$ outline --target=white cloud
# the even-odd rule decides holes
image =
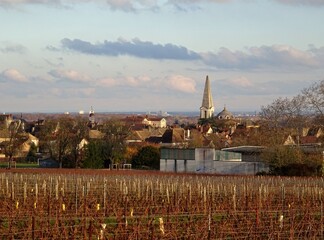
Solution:
[[[103,78],[96,80],[96,86],[108,88],[117,87],[119,86],[127,88],[133,88],[138,90],[140,89],[151,92],[157,91],[161,93],[166,91],[167,92],[171,90],[180,92],[191,93],[196,92],[196,84],[194,80],[190,78],[184,76],[178,75],[168,76],[164,78],[146,76],[144,75],[142,76],[137,76],[133,77],[129,76],[124,76],[113,78]]]
[[[82,74],[74,70],[52,70],[48,73],[52,76],[57,79],[64,80],[68,80],[76,82],[87,82],[91,80],[90,77],[84,74]]]
[[[169,77],[167,81],[167,86],[168,88],[183,92],[189,93],[193,93],[196,92],[196,84],[194,80],[190,78],[180,75],[175,75],[170,77]]]
[[[126,77],[126,79],[125,79],[127,83],[128,84],[132,86],[138,86],[144,84],[146,84],[151,81],[151,78],[147,76],[139,76],[137,77]]]
[[[113,87],[118,85],[119,84],[117,80],[113,78],[110,78],[106,77],[108,78],[103,78],[99,79],[96,81],[96,85],[102,87]]]
[[[239,77],[230,79],[229,81],[236,86],[242,87],[244,88],[248,88],[253,86],[253,84],[248,78],[241,76]]]
[[[324,66],[324,62],[319,59],[321,53],[315,49],[310,50],[306,51],[300,50],[287,45],[273,45],[271,46],[251,47],[246,49],[245,51],[233,51],[226,48],[221,48],[218,52],[214,53],[210,52],[201,54],[204,63],[205,63],[216,68],[241,69],[252,69],[275,68],[282,68],[289,69],[294,68],[294,69],[302,67],[309,68],[316,68]]]
[[[130,76],[123,76],[119,77],[113,78],[108,77],[104,78],[101,78],[95,81],[97,86],[108,87],[121,86],[140,87],[144,85],[144,86],[148,84],[152,83],[151,78],[147,76],[134,76],[136,77]]]
[[[29,81],[28,78],[17,70],[15,69],[6,69],[1,73],[0,78],[1,78],[8,81],[13,81],[18,82],[25,83]]]

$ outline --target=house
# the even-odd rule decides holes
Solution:
[[[172,128],[166,130],[162,137],[162,146],[171,146],[175,147],[175,146],[179,147],[183,147],[188,146],[188,143],[186,139],[186,133],[185,129],[181,128]]]
[[[128,125],[132,127],[132,130],[136,125],[136,129],[133,130],[139,130],[139,126],[143,128],[142,129],[147,127],[160,128],[166,128],[167,124],[167,122],[165,118],[161,117],[151,116],[147,116],[147,115],[144,117],[140,115],[136,115],[138,116],[129,116],[123,119],[123,122]]]
[[[7,129],[6,130],[0,130],[0,158],[4,159],[6,157],[5,154],[5,148],[9,143],[11,141],[15,141],[15,144],[17,151],[15,151],[14,158],[25,158],[29,152],[33,144],[37,149],[39,145],[39,139],[31,134],[29,133],[21,133],[19,134],[19,138],[12,139],[12,137]]]
[[[204,125],[200,126],[200,130],[203,135],[208,135],[213,133],[213,130],[210,124],[208,123],[206,124],[202,124]]]
[[[309,145],[316,144],[320,143],[320,137],[324,136],[323,135],[323,132],[321,128],[319,127],[315,127],[311,128],[304,128],[302,132],[302,136],[295,136],[288,135],[286,139],[283,144],[284,145]]]
[[[284,145],[296,145],[296,142],[294,138],[289,134],[283,144]],[[297,141],[298,144],[298,139],[296,139]]]
[[[165,128],[148,128],[150,129],[144,128],[146,129],[132,131],[130,135],[126,138],[126,143],[129,144],[139,144],[144,142],[157,143],[161,143],[162,141],[162,137],[166,130]]]
[[[307,136],[313,136],[317,138],[321,137],[323,135],[323,131],[321,127],[312,127],[314,128],[310,128],[308,131]]]
[[[166,128],[167,124],[166,126],[166,120],[165,118],[155,117],[145,117],[142,122],[145,125],[150,126],[154,128]]]
[[[101,139],[103,138],[105,134],[98,130],[92,130],[94,129],[90,130],[89,129],[88,135],[89,139]]]
[[[13,120],[13,115],[11,114],[1,114],[0,117],[0,129],[2,125],[2,128],[7,129]]]

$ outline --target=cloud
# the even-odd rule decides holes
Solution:
[[[229,82],[236,86],[246,88],[253,87],[253,84],[248,78],[241,76],[240,77],[229,79]]]
[[[270,46],[253,47],[247,48],[246,51],[232,51],[226,48],[222,48],[216,53],[205,53],[201,54],[204,63],[211,66],[218,68],[233,69],[253,69],[274,67],[277,68],[294,68],[298,67],[317,68],[324,65],[324,62],[320,61],[319,57],[321,53],[315,49],[306,51],[299,50],[287,45],[274,45]]]
[[[196,92],[196,84],[194,80],[190,78],[180,75],[176,75],[169,77],[166,82],[168,83],[167,84],[166,86],[170,89],[171,89],[187,93],[192,93]]]
[[[96,80],[96,86],[105,87],[125,86],[130,87],[147,87],[152,84],[152,80],[150,77],[146,76],[119,76],[121,77],[112,78],[106,77],[108,78],[100,78]]]
[[[84,74],[82,74],[74,70],[52,70],[48,72],[48,74],[57,79],[62,80],[68,80],[74,82],[88,82],[90,79],[90,77]]]
[[[62,5],[62,2],[59,0],[0,0],[0,7],[11,8],[13,8],[22,5],[34,4],[45,5],[54,5],[58,6]]]
[[[29,82],[28,78],[17,70],[15,69],[5,69],[0,75],[0,79],[3,79],[5,81],[12,81],[16,82],[23,83]]]
[[[149,83],[151,80],[151,78],[147,76],[140,76],[136,77],[127,77],[125,78],[128,85],[133,86],[137,86]]]
[[[53,96],[65,98],[74,97],[81,97],[81,98],[85,97],[89,97],[94,95],[96,91],[96,89],[94,88],[50,88],[48,94]]]
[[[61,50],[59,48],[49,45],[48,46],[47,45],[45,49],[53,52],[58,52]]]
[[[24,54],[26,52],[27,48],[22,45],[18,44],[16,44],[8,42],[0,42],[1,45],[3,45],[3,47],[0,46],[0,52],[5,53],[15,53]]]
[[[71,0],[0,0],[0,7],[7,8],[16,8],[16,7],[34,4],[35,5],[43,5],[53,7],[70,8],[77,4],[93,3],[108,6],[112,10],[128,12],[136,12],[140,10],[154,10],[159,9],[168,5],[174,6],[178,11],[182,11],[193,10],[201,9],[201,5],[206,3],[211,4],[216,4],[229,3],[234,2],[239,0],[171,0],[167,1],[151,0],[77,0],[79,1]],[[324,6],[324,0],[267,0],[270,1],[274,1],[281,4],[291,5],[318,6]],[[250,2],[252,0],[245,0],[246,2]]]
[[[239,69],[243,70],[266,69],[284,69],[288,70],[295,69],[316,69],[324,66],[324,48],[317,48],[312,46],[307,50],[300,50],[288,45],[257,46],[247,47],[243,50],[238,50],[234,51],[224,47],[215,52],[204,52],[200,53],[190,50],[183,46],[179,46],[169,43],[164,45],[160,44],[156,44],[148,41],[142,41],[138,39],[134,39],[130,41],[120,39],[114,42],[106,40],[102,43],[93,44],[89,42],[78,39],[71,40],[66,38],[61,41],[63,48],[85,54],[115,57],[125,55],[146,59],[167,60],[192,61],[201,61],[208,66],[218,69]]]
[[[220,79],[214,83],[218,86],[214,87],[221,90],[217,90],[217,95],[231,98],[239,96],[268,96],[272,95],[283,96],[289,96],[294,95],[302,89],[306,87],[308,83],[306,78],[295,78],[291,79],[286,77],[282,77],[279,79],[273,76],[266,76],[267,80],[262,79],[261,82],[260,75],[258,75],[251,78],[251,79],[244,76],[237,77],[231,78]],[[262,78],[262,72],[261,77]]]
[[[152,92],[157,91],[160,93],[165,92],[169,94],[170,90],[179,92],[190,93],[196,92],[196,84],[194,80],[190,78],[183,76],[179,75],[167,76],[163,78],[155,77],[157,78],[147,76],[138,76],[132,77],[128,76],[124,76],[113,78],[103,78],[96,80],[96,86],[101,87],[108,88],[117,87],[121,87],[125,89],[136,88],[138,92],[141,90],[148,91]]]
[[[76,4],[92,2],[98,4],[105,4],[113,10],[118,10],[128,12],[134,12],[141,9],[155,9],[159,7],[157,0],[77,0],[79,1],[71,0],[0,0],[0,7],[12,8],[23,5],[34,4],[52,6],[68,8],[72,7]]]
[[[294,5],[301,5],[318,6],[324,6],[324,1],[322,0],[275,0],[275,1],[283,4]]]
[[[103,78],[99,79],[96,81],[96,85],[102,87],[108,87],[106,88],[113,87],[119,85],[119,83],[116,79],[112,78],[110,78],[106,77],[108,78]]]
[[[169,43],[164,45],[160,44],[155,44],[151,42],[147,41],[142,41],[138,39],[134,39],[130,41],[120,39],[114,42],[110,41],[105,41],[101,43],[94,44],[78,39],[71,40],[66,38],[61,41],[64,48],[82,53],[94,55],[116,56],[123,55],[127,55],[141,58],[152,59],[160,59],[183,60],[195,60],[200,59],[200,55],[187,49],[187,48]]]

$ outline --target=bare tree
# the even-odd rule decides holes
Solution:
[[[301,93],[305,96],[305,100],[308,107],[309,105],[309,110],[312,111],[315,116],[316,117],[322,120],[324,120],[324,80],[321,81],[313,84],[309,87],[304,89]]]
[[[56,129],[55,130],[54,135],[55,139],[53,143],[54,143],[54,146],[56,158],[58,160],[60,168],[62,168],[63,160],[69,153],[70,149],[69,150],[70,144],[70,140],[72,136],[72,134],[71,130],[73,129],[73,125],[74,125],[73,119],[65,117],[61,117],[63,118],[60,118]]]
[[[105,167],[112,166],[112,164],[116,163],[120,163],[126,150],[126,143],[125,141],[127,137],[130,133],[130,128],[126,125],[119,121],[117,121],[113,119],[105,121],[100,129],[104,134],[103,143],[104,149],[103,147],[104,152],[103,153],[105,165]]]
[[[8,141],[5,143],[4,148],[5,155],[8,159],[8,168],[10,169],[12,166],[13,157],[17,154],[19,147],[21,143],[22,136],[19,130],[20,130],[20,127],[19,122],[12,122],[9,126],[7,130],[8,136]]]
[[[70,148],[71,162],[69,166],[77,168],[77,167],[81,167],[82,163],[81,159],[84,149],[81,148],[85,146],[81,146],[81,141],[86,138],[88,131],[87,120],[83,118],[79,117],[74,120],[73,128],[69,130],[71,131],[70,141]]]
[[[70,145],[74,123],[73,119],[66,116],[64,116],[57,119],[47,119],[45,124],[43,127],[39,136],[43,150],[49,152],[50,156],[58,161],[60,167],[62,167],[63,159],[66,157],[70,150]]]

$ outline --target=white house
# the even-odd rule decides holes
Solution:
[[[153,117],[145,117],[142,122],[145,125],[150,126],[156,128],[166,128],[167,124],[166,125],[166,120],[165,118]]]

